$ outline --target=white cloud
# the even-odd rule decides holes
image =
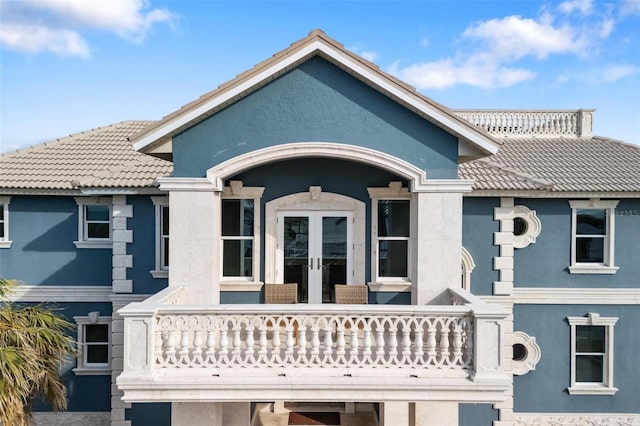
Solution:
[[[622,0],[620,3],[620,12],[622,16],[631,15],[640,15],[640,0]]]
[[[608,18],[609,19],[605,19],[600,23],[599,30],[599,37],[603,39],[608,37],[613,31],[616,23],[614,19]]]
[[[466,29],[463,36],[485,42],[487,49],[493,52],[496,57],[508,60],[516,60],[526,56],[534,56],[539,59],[546,59],[550,54],[569,53],[580,53],[585,47],[585,41],[579,37],[571,26],[565,25],[554,27],[550,16],[544,14],[538,21],[513,15],[500,19],[493,19],[476,24]]]
[[[373,62],[378,58],[378,54],[376,52],[368,51],[362,51],[360,55],[367,60]]]
[[[592,8],[592,0],[570,0],[559,3],[558,10],[566,14],[570,14],[577,10],[582,14],[585,15],[590,13]]]
[[[48,51],[61,55],[72,55],[85,57],[89,56],[89,47],[81,32],[88,29],[106,31],[132,42],[142,42],[154,24],[163,23],[172,25],[176,18],[170,11],[160,8],[151,9],[146,0],[118,0],[112,1],[90,0],[24,0],[20,2],[0,2],[3,7],[3,35],[0,42],[7,47],[17,51],[34,53]],[[36,34],[30,34],[33,29]]]
[[[34,25],[30,25],[12,24],[8,23],[0,26],[0,43],[10,49],[25,53],[36,53],[44,51],[48,51],[63,56],[78,56],[86,58],[90,56],[87,44],[78,33],[64,29],[60,30]]]
[[[627,64],[615,64],[606,66],[602,71],[601,80],[608,83],[614,82],[621,79],[635,75],[640,73],[640,68],[636,66]]]

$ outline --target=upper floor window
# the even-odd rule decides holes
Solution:
[[[572,211],[572,229],[571,264],[569,269],[571,273],[600,273],[613,274],[619,269],[614,266],[614,245],[615,211],[618,201],[593,199],[587,200],[569,201]]]
[[[225,188],[221,204],[221,230],[222,276],[225,281],[256,281],[255,276],[259,271],[259,247],[260,201],[264,188],[260,187],[244,187],[241,181],[231,181],[229,186]]]
[[[101,317],[98,312],[91,312],[89,316],[79,317],[73,317],[78,327],[78,343],[77,366],[73,371],[77,374],[110,374],[111,370],[111,317]]]
[[[411,225],[411,195],[401,182],[390,182],[389,187],[385,188],[367,188],[372,201],[372,282],[380,284],[389,283],[390,285],[403,283],[407,283],[409,279],[410,252],[409,248]]]
[[[164,278],[168,277],[169,261],[169,212],[168,197],[162,196],[152,196],[151,198],[155,208],[155,233],[156,237],[155,252],[155,269],[150,272],[154,278]]]
[[[9,248],[13,242],[9,240],[9,208],[8,208],[11,197],[7,196],[0,196],[0,248]]]
[[[612,317],[608,318],[600,317],[599,314],[591,313],[584,317],[567,317],[571,330],[571,385],[568,389],[570,394],[615,394],[618,389],[613,386],[613,330],[618,318]]]
[[[112,222],[112,202],[110,197],[75,197],[78,207],[78,215],[79,219],[78,230],[78,240],[73,243],[79,248],[111,248]]]

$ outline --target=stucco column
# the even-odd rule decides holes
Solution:
[[[213,185],[206,179],[166,178],[160,180],[162,189],[169,190],[170,224],[170,251],[169,286],[185,286],[189,288],[188,294],[195,298],[184,302],[188,303],[193,302],[208,304],[218,304],[220,298],[219,271],[220,255],[219,251],[220,217],[219,218],[221,193],[214,191]]]
[[[459,181],[467,185],[450,184],[443,188],[435,187],[433,191],[426,192],[415,192],[413,197],[412,252],[416,257],[411,263],[413,267],[412,274],[412,304],[444,303],[440,300],[434,300],[450,287],[461,287],[462,193],[468,186],[467,181]]]
[[[429,426],[433,425],[444,426],[458,426],[458,402],[444,401],[427,401],[425,402],[416,402],[414,406],[414,414],[415,418],[414,422],[415,426]]]
[[[399,401],[388,401],[380,404],[380,426],[410,426],[410,417],[409,402]]]
[[[193,403],[189,402],[175,402],[171,404],[171,426],[225,426],[223,419],[223,403],[215,402],[200,403],[200,402]]]

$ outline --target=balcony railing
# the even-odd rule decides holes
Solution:
[[[230,305],[199,306],[178,304],[185,289],[169,288],[144,302],[132,304],[119,311],[125,320],[124,341],[124,373],[117,381],[125,391],[125,399],[137,400],[132,388],[139,389],[145,381],[157,389],[159,380],[167,385],[181,383],[187,377],[224,377],[246,386],[255,377],[297,377],[299,386],[316,377],[355,377],[366,378],[375,385],[381,377],[402,379],[415,378],[444,378],[496,384],[505,378],[501,366],[501,320],[506,316],[501,309],[482,302],[462,290],[449,290],[451,305],[441,306],[357,305]]]
[[[592,135],[592,118],[593,110],[582,109],[571,111],[499,110],[492,111],[488,110],[455,110],[455,114],[471,123],[484,129],[492,135],[501,137],[512,138],[549,137],[588,137]]]

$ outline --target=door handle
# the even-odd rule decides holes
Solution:
[[[313,259],[311,256],[310,260],[310,264],[308,265],[309,269],[313,270]]]
[[[325,267],[323,266],[325,265],[322,265],[319,256],[317,259],[317,269],[319,269],[319,270]]]

